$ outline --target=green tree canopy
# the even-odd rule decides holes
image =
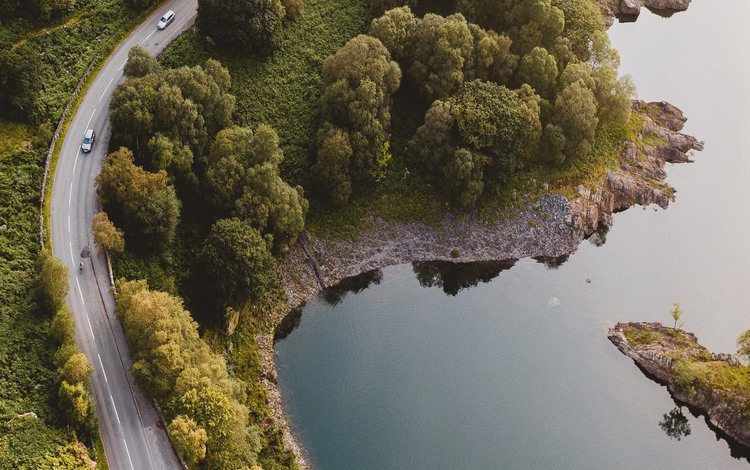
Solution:
[[[292,240],[303,230],[305,217],[309,206],[301,187],[292,188],[279,177],[279,165],[283,158],[278,136],[272,128],[266,125],[260,125],[254,132],[250,129],[236,126],[222,130],[217,136],[208,155],[205,183],[221,216],[233,216],[249,222],[252,227],[264,234],[270,235],[277,242]]]
[[[286,13],[280,0],[199,0],[196,21],[196,26],[201,33],[212,38],[216,43],[227,49],[244,54],[264,50],[273,44],[282,28],[282,21]]]
[[[562,130],[565,137],[565,143],[563,151],[567,161],[587,155],[592,147],[595,134],[598,123],[597,112],[597,103],[594,93],[584,84],[581,79],[565,87],[558,95],[555,101],[552,122]]]
[[[276,282],[275,268],[276,264],[259,232],[247,223],[235,218],[230,219],[222,219],[216,222],[204,243],[198,258],[210,291],[220,305],[229,305],[241,303],[247,300],[257,300],[271,286]]]
[[[528,84],[542,97],[549,99],[554,91],[556,86],[558,70],[555,58],[547,50],[542,47],[536,47],[527,54],[520,61],[516,77],[519,82]]]
[[[235,99],[229,92],[230,75],[216,60],[209,60],[202,66],[163,69],[144,51],[132,48],[125,71],[130,70],[133,74],[115,89],[110,106],[110,120],[112,124],[112,138],[114,143],[134,150],[136,161],[151,170],[163,169],[183,177],[190,173],[195,155],[202,155],[207,149],[211,138],[220,130],[231,125]]]
[[[116,227],[109,219],[105,211],[95,214],[92,220],[92,225],[95,243],[105,250],[115,253],[124,252],[124,235],[122,231]]]
[[[37,303],[44,312],[51,315],[58,310],[64,307],[65,302],[65,298],[69,290],[68,271],[67,267],[47,250],[41,250],[37,262],[37,275],[34,290]]]
[[[323,182],[334,182],[335,186],[323,189],[332,201],[344,200],[342,188],[353,182],[370,182],[381,178],[387,165],[383,150],[387,148],[389,137],[391,97],[400,85],[401,73],[399,66],[390,58],[390,54],[379,40],[370,36],[360,35],[351,40],[334,55],[327,58],[323,66],[324,89],[321,98],[321,111],[324,129],[318,145],[328,145],[322,159],[318,157],[316,172]],[[333,165],[328,166],[331,157],[330,148],[326,138],[331,136],[330,127],[346,132],[351,150],[348,169],[344,167],[342,158],[338,158]]]
[[[189,468],[195,466],[206,457],[206,441],[207,439],[206,430],[202,428],[190,417],[183,415],[179,415],[172,421],[168,427],[168,432],[171,440],[180,456]]]
[[[475,80],[465,84],[457,94],[446,102],[436,100],[426,114],[424,125],[419,128],[412,143],[420,166],[446,189],[456,203],[466,206],[475,202],[487,186],[494,187],[506,181],[529,159],[531,150],[537,147],[539,136],[538,107],[534,100],[525,101],[517,94],[500,85]]]
[[[105,160],[102,170],[96,180],[99,199],[103,206],[116,222],[125,228],[128,235],[148,244],[152,248],[162,244],[171,244],[179,219],[181,205],[173,188],[167,185],[167,177],[166,172],[151,173],[134,164],[132,151],[121,147],[118,151],[111,153]]]
[[[202,469],[246,468],[253,465],[259,448],[258,427],[250,424],[248,410],[242,403],[246,397],[243,385],[229,376],[225,360],[211,350],[198,334],[198,327],[179,299],[162,292],[149,291],[145,281],[118,281],[115,312],[123,322],[126,338],[134,359],[133,374],[143,389],[161,404],[167,419],[170,435],[177,438],[176,445],[181,455],[189,460],[199,461]]]

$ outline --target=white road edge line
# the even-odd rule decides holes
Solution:
[[[121,65],[118,69],[118,70],[122,70],[125,65],[126,65],[127,61],[126,61],[121,64]]]
[[[104,369],[100,354],[98,353],[97,353],[100,364],[101,369],[106,383],[108,382],[105,370]]]
[[[140,44],[142,44],[150,38],[157,30],[156,27],[147,37],[140,42]]]
[[[125,446],[126,454],[127,454],[131,469],[131,470],[135,470],[134,469],[131,457],[130,456],[126,441],[123,439],[124,444]]]
[[[95,337],[93,331],[88,315],[87,313],[86,316],[87,321],[90,331],[91,337],[92,335],[92,340],[95,341]]]
[[[101,96],[100,95],[99,101],[101,101],[106,93],[109,87],[112,83],[114,79],[113,77],[109,82]]]
[[[110,398],[112,403],[116,418],[117,418],[118,424],[122,424],[120,422],[119,415],[116,409],[116,407],[112,396],[110,393]]]
[[[85,307],[85,302],[83,298],[82,293],[80,286],[80,284],[78,280],[78,278],[76,278],[76,281],[80,298]]]
[[[89,125],[96,111],[96,108],[95,108],[92,113],[91,116],[88,121],[86,127],[88,130],[89,126]]]

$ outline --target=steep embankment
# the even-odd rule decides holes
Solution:
[[[697,409],[706,416],[711,424],[741,445],[750,448],[750,413],[746,407],[750,403],[749,370],[733,355],[711,353],[697,342],[697,338],[691,333],[665,327],[658,323],[619,323],[609,331],[608,337],[623,353],[630,357],[647,375],[666,386],[674,398]]]

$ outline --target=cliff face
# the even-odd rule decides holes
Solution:
[[[664,168],[665,163],[680,163],[691,162],[688,153],[694,150],[703,150],[703,144],[693,137],[679,132],[683,129],[686,119],[680,110],[667,102],[653,102],[633,101],[633,111],[642,125],[636,131],[636,140],[622,143],[619,154],[620,158],[620,169],[607,171],[605,180],[593,189],[580,186],[577,189],[579,196],[570,201],[571,210],[568,223],[582,231],[587,236],[601,228],[611,227],[613,213],[624,210],[636,204],[644,205],[657,204],[665,210],[673,196],[674,190],[664,182],[666,175]]]
[[[741,445],[750,448],[750,420],[744,411],[750,398],[729,388],[696,386],[693,390],[687,390],[676,383],[675,367],[680,360],[695,361],[705,367],[717,368],[722,367],[734,368],[743,367],[734,355],[711,353],[697,342],[695,335],[680,330],[676,338],[672,333],[672,329],[665,327],[658,323],[619,323],[609,330],[608,338],[626,355],[632,358],[637,365],[649,375],[660,383],[665,384],[674,398],[695,408],[705,415],[711,424]],[[648,338],[647,341],[633,341],[633,338]]]

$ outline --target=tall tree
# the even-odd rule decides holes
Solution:
[[[247,300],[257,300],[271,286],[276,282],[275,268],[276,264],[259,232],[248,224],[236,218],[219,220],[214,225],[201,250],[198,258],[208,286],[218,304],[229,305],[241,303]]]
[[[341,186],[346,186],[348,181],[359,182],[373,181],[382,177],[388,162],[383,150],[387,148],[389,137],[391,97],[400,85],[401,73],[399,66],[390,58],[390,54],[379,40],[370,36],[360,35],[351,40],[334,55],[327,58],[323,66],[324,89],[321,98],[321,110],[324,130],[333,127],[347,133],[351,152],[349,166],[344,174],[334,173],[345,168],[339,164],[325,168],[323,163],[331,154],[325,155],[316,166],[318,174],[324,175],[324,180],[338,182],[334,188],[327,189],[331,200],[341,200]],[[321,146],[327,142],[324,138],[319,140]]]
[[[257,230],[280,243],[294,239],[304,227],[304,220],[309,206],[301,187],[292,188],[279,177],[279,165],[283,158],[283,153],[280,148],[278,134],[270,127],[262,124],[253,132],[250,128],[232,127],[220,131],[211,148],[208,158],[205,182],[221,216],[234,216],[246,221]]]

